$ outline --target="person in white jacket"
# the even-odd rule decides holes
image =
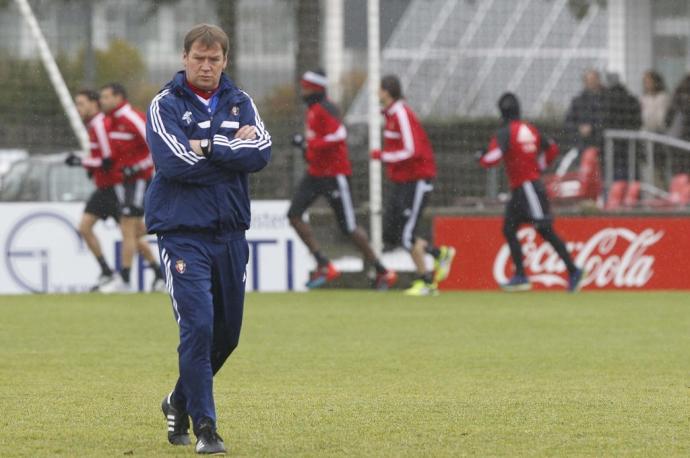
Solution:
[[[641,98],[642,120],[642,130],[658,133],[665,133],[667,129],[665,118],[670,104],[670,97],[666,89],[664,81],[661,75],[657,72],[653,70],[648,70],[643,77],[643,94]]]

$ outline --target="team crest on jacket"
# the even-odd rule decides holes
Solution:
[[[185,261],[180,259],[181,260],[177,260],[175,264],[175,267],[178,273],[182,274],[185,273],[186,269],[186,265]]]
[[[231,108],[231,114],[234,116],[238,116],[239,114],[239,107],[236,105]]]

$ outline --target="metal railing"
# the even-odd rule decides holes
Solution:
[[[644,167],[640,169],[640,181],[646,187],[655,186],[655,154],[658,150],[664,153],[664,167],[667,183],[671,180],[673,155],[679,150],[690,155],[690,142],[669,136],[645,131],[612,129],[604,131],[604,170],[605,190],[609,189],[614,180],[615,141],[627,141],[627,175],[629,180],[633,180],[637,177],[638,144],[644,144],[643,152],[645,160]],[[662,145],[673,148],[675,150],[655,149],[655,145]]]

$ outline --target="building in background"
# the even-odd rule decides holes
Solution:
[[[90,14],[93,25],[93,47],[97,50],[106,50],[114,39],[125,40],[139,51],[147,65],[149,81],[153,84],[167,81],[171,73],[181,68],[181,45],[185,32],[195,24],[201,22],[217,22],[215,6],[212,0],[183,0],[158,4],[154,1],[128,0],[94,0],[88,9],[79,1],[32,0],[31,3],[52,51],[57,55],[75,57],[86,49]],[[237,80],[258,97],[294,81],[296,47],[295,0],[239,0],[237,4],[237,58]],[[343,57],[342,68],[346,71],[353,69],[366,72],[366,0],[339,1],[342,5],[342,49],[332,50],[325,43],[323,49]],[[36,47],[26,26],[11,2],[0,14],[0,53],[25,59],[36,59]],[[398,19],[411,0],[382,0],[382,37],[384,41],[392,34]],[[325,20],[315,23],[316,33],[327,39]],[[331,2],[323,1],[322,11],[327,11]]]
[[[382,72],[400,74],[410,102],[425,119],[439,156],[439,184],[441,205],[451,205],[457,198],[477,196],[489,188],[485,175],[474,173],[471,152],[483,144],[482,126],[487,129],[496,116],[495,98],[507,88],[519,92],[526,116],[549,124],[552,136],[561,133],[563,115],[573,95],[581,90],[583,69],[590,67],[617,72],[632,92],[640,95],[642,71],[654,67],[662,73],[671,92],[690,68],[690,9],[686,0],[381,0]],[[366,99],[360,89],[366,78],[366,0],[112,0],[30,0],[51,48],[61,64],[73,60],[65,75],[72,89],[89,81],[101,82],[105,78],[128,78],[135,73],[129,65],[133,52],[140,61],[137,77],[127,81],[142,108],[173,72],[181,68],[181,45],[184,33],[196,22],[218,22],[218,5],[234,5],[236,16],[236,52],[233,60],[236,80],[267,107],[262,113],[274,132],[277,150],[284,151],[272,164],[276,174],[256,191],[272,197],[277,186],[290,195],[292,179],[302,169],[301,156],[291,154],[286,140],[300,118],[295,87],[299,57],[306,48],[319,58],[331,81],[329,89],[347,110],[353,164],[363,181],[354,183],[356,201],[366,202],[366,128],[351,125],[365,121]],[[12,0],[0,2],[0,88],[0,148],[20,148],[36,154],[72,149],[77,143],[38,59],[35,45]],[[96,78],[77,78],[86,74],[82,60],[90,41],[100,64],[107,63]],[[307,20],[297,12],[307,3],[315,7]],[[298,44],[311,29],[316,37],[300,50]],[[111,59],[118,42],[129,52]]]
[[[549,118],[562,115],[574,95],[581,90],[581,74],[589,67],[617,73],[635,94],[641,94],[642,72],[653,67],[660,71],[672,88],[690,68],[690,54],[688,50],[690,23],[688,2],[684,0],[592,0],[588,2],[563,0],[414,0],[408,7],[383,52],[383,71],[400,74],[412,106],[418,107],[421,116],[434,119],[495,116],[495,96],[505,90],[517,91],[523,101],[526,115],[535,118]],[[363,120],[366,108],[366,95],[363,91],[348,114],[351,122]]]
[[[690,9],[686,0],[591,1],[583,17],[578,17],[572,5],[587,3],[564,0],[381,0],[381,17],[384,71],[401,74],[412,103],[428,118],[493,115],[493,94],[506,88],[520,92],[529,116],[549,116],[563,111],[566,103],[578,89],[581,70],[590,67],[619,72],[632,91],[639,94],[642,71],[653,66],[662,73],[671,87],[690,69]],[[93,23],[93,48],[105,50],[113,39],[122,39],[137,47],[147,65],[149,82],[160,83],[180,66],[180,44],[185,31],[195,23],[216,20],[214,0],[184,0],[160,3],[135,0],[104,0],[92,2],[88,9],[79,1],[32,0],[32,4],[54,53],[72,57],[85,50],[89,15]],[[260,97],[294,80],[296,45],[295,0],[242,0],[237,2],[238,81]],[[328,54],[342,55],[341,73],[366,72],[366,0],[321,0],[324,17],[335,4],[343,19],[334,23],[343,29],[341,42],[328,43],[330,21],[325,18],[315,25],[322,37],[322,62],[326,68]],[[0,52],[33,60],[37,51],[27,29],[11,3],[0,12]],[[352,120],[361,115],[365,102],[361,99],[351,112]]]

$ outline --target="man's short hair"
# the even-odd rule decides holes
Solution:
[[[229,48],[229,39],[227,35],[219,26],[203,23],[195,26],[186,33],[184,40],[184,49],[185,53],[189,53],[194,43],[198,41],[203,45],[207,47],[210,47],[217,43],[220,44],[224,56],[227,56]]]
[[[83,96],[85,97],[90,101],[99,103],[99,95],[95,90],[84,88],[85,89],[80,89],[76,94],[76,96]]]
[[[502,118],[506,120],[516,120],[520,118],[520,105],[519,101],[517,97],[514,93],[509,92],[505,92],[500,97],[497,104],[499,109],[501,113]]]
[[[393,75],[387,75],[382,78],[381,83],[381,89],[385,90],[394,100],[398,100],[404,97],[403,96],[400,82],[397,76]]]
[[[112,91],[113,95],[118,95],[122,96],[122,98],[126,100],[127,98],[127,92],[125,88],[121,83],[116,82],[112,82],[107,84],[106,84],[101,87],[101,91],[105,89],[109,89]]]

